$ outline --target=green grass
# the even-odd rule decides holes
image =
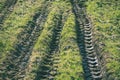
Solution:
[[[75,24],[75,17],[71,10],[72,10],[72,6],[71,5],[70,0],[54,0],[52,3],[52,7],[50,7],[50,12],[44,25],[43,30],[36,43],[29,61],[29,65],[27,69],[27,73],[25,79],[28,80],[33,80],[35,76],[38,69],[39,64],[38,63],[41,61],[45,54],[49,53],[50,49],[50,44],[52,40],[53,30],[56,26],[57,25],[56,21],[60,18],[61,12],[63,17],[63,22],[65,22],[61,35],[59,47],[60,53],[60,61],[58,69],[59,74],[55,77],[56,79],[57,80],[83,80],[83,74],[81,57],[79,52],[79,48],[78,48],[76,35]],[[120,61],[119,63],[120,59],[119,60],[120,54],[120,5],[120,1],[118,0],[89,0],[85,2],[87,14],[90,17],[93,24],[94,32],[94,37],[98,42],[99,46],[103,48],[103,52],[101,52],[106,61],[106,65],[107,73],[112,73],[109,78],[109,80],[114,80],[112,79],[120,80]],[[1,26],[4,28],[0,32],[0,64],[6,57],[10,50],[14,50],[14,46],[18,40],[17,37],[25,28],[28,28],[27,23],[28,25],[28,22],[33,20],[33,16],[43,7],[46,1],[47,0],[35,0],[33,3],[32,0],[18,0],[13,10],[10,15],[5,18],[4,22]],[[0,15],[2,15],[1,11],[5,12],[4,11],[3,7],[6,1],[7,0],[0,0]],[[40,60],[37,64],[35,60]]]

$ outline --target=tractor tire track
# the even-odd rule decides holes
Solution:
[[[94,44],[92,38],[93,40],[92,31],[92,25],[89,19],[85,13],[85,9],[82,5],[83,2],[84,4],[84,1],[81,1],[81,5],[78,5],[77,2],[74,1],[72,2],[73,6],[73,11],[76,17],[76,27],[78,40],[78,44],[81,52],[82,58],[82,63],[84,72],[85,80],[102,80],[102,75],[103,77],[101,65],[99,59],[97,55],[97,52],[95,51]]]
[[[63,25],[62,19],[62,15],[61,13],[60,18],[57,22],[57,24],[53,31],[54,32],[52,36],[52,40],[50,44],[50,49],[49,53],[47,53],[41,62],[40,66],[39,66],[37,74],[34,80],[54,80],[55,76],[56,74],[57,76],[57,68],[58,68],[57,64],[58,64],[60,60],[59,57],[58,46],[59,42],[62,29]]]
[[[7,16],[12,12],[14,7],[18,0],[6,0],[4,6],[3,6],[1,11],[0,12],[0,31],[2,29],[2,25],[4,21],[4,20],[6,17]]]
[[[31,21],[28,23],[28,27],[18,36],[18,42],[15,47],[15,50],[11,51],[8,57],[2,64],[0,68],[0,76],[1,80],[11,79],[12,80],[16,80],[23,79],[25,75],[25,70],[27,66],[28,62],[30,56],[35,43],[36,43],[36,41],[42,30],[42,27],[46,19],[49,12],[48,7],[50,7],[50,4],[47,2],[46,2],[41,10],[42,11],[40,11],[37,13],[35,15],[32,22]]]

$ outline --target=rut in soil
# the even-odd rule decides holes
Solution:
[[[82,4],[83,3],[85,2],[83,1],[80,2],[81,4],[77,4],[79,3],[77,2],[74,0],[75,1],[71,1],[73,5],[73,11],[76,17],[76,28],[78,40],[78,44],[82,58],[82,63],[84,72],[84,76],[85,80],[102,80],[103,75],[102,72],[102,67],[100,63],[99,59],[97,55],[97,52],[95,50],[93,41],[92,30],[92,25],[89,18],[87,16],[85,10],[84,4]]]
[[[0,30],[2,30],[2,25],[4,21],[4,20],[13,10],[14,6],[17,2],[17,0],[6,0],[4,6],[3,6],[1,11],[0,12]]]

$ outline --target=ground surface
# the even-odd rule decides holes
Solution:
[[[120,12],[120,0],[94,0],[96,1],[90,0],[85,1],[83,0],[27,0],[0,0],[0,80],[120,80],[120,53]]]

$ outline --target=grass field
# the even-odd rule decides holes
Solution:
[[[20,80],[18,79],[27,80],[84,80],[89,80],[95,79],[94,75],[98,75],[96,79],[105,80],[120,80],[120,64],[119,60],[120,54],[120,15],[120,0],[89,0],[85,1],[77,0],[27,0],[0,0],[0,58],[0,80]],[[96,68],[96,65],[100,66],[101,73],[97,74],[92,68]],[[88,58],[92,59],[93,55],[99,59],[97,59],[99,63],[95,63],[89,60]],[[92,56],[89,57],[87,52],[87,48],[96,52],[92,53],[91,51]],[[87,32],[86,27],[90,21],[92,28],[88,26],[89,30]],[[88,70],[85,70],[86,66],[82,64],[86,64],[88,66]],[[92,40],[91,44],[88,42],[85,43],[86,40],[90,41]],[[91,63],[94,63],[93,67],[91,67]],[[99,75],[103,74],[99,79]],[[90,72],[87,75],[86,71]],[[103,72],[104,69],[106,73],[102,73]],[[89,43],[90,46],[86,47]],[[92,45],[94,50],[93,50],[91,48]],[[89,35],[88,33],[93,34]]]

